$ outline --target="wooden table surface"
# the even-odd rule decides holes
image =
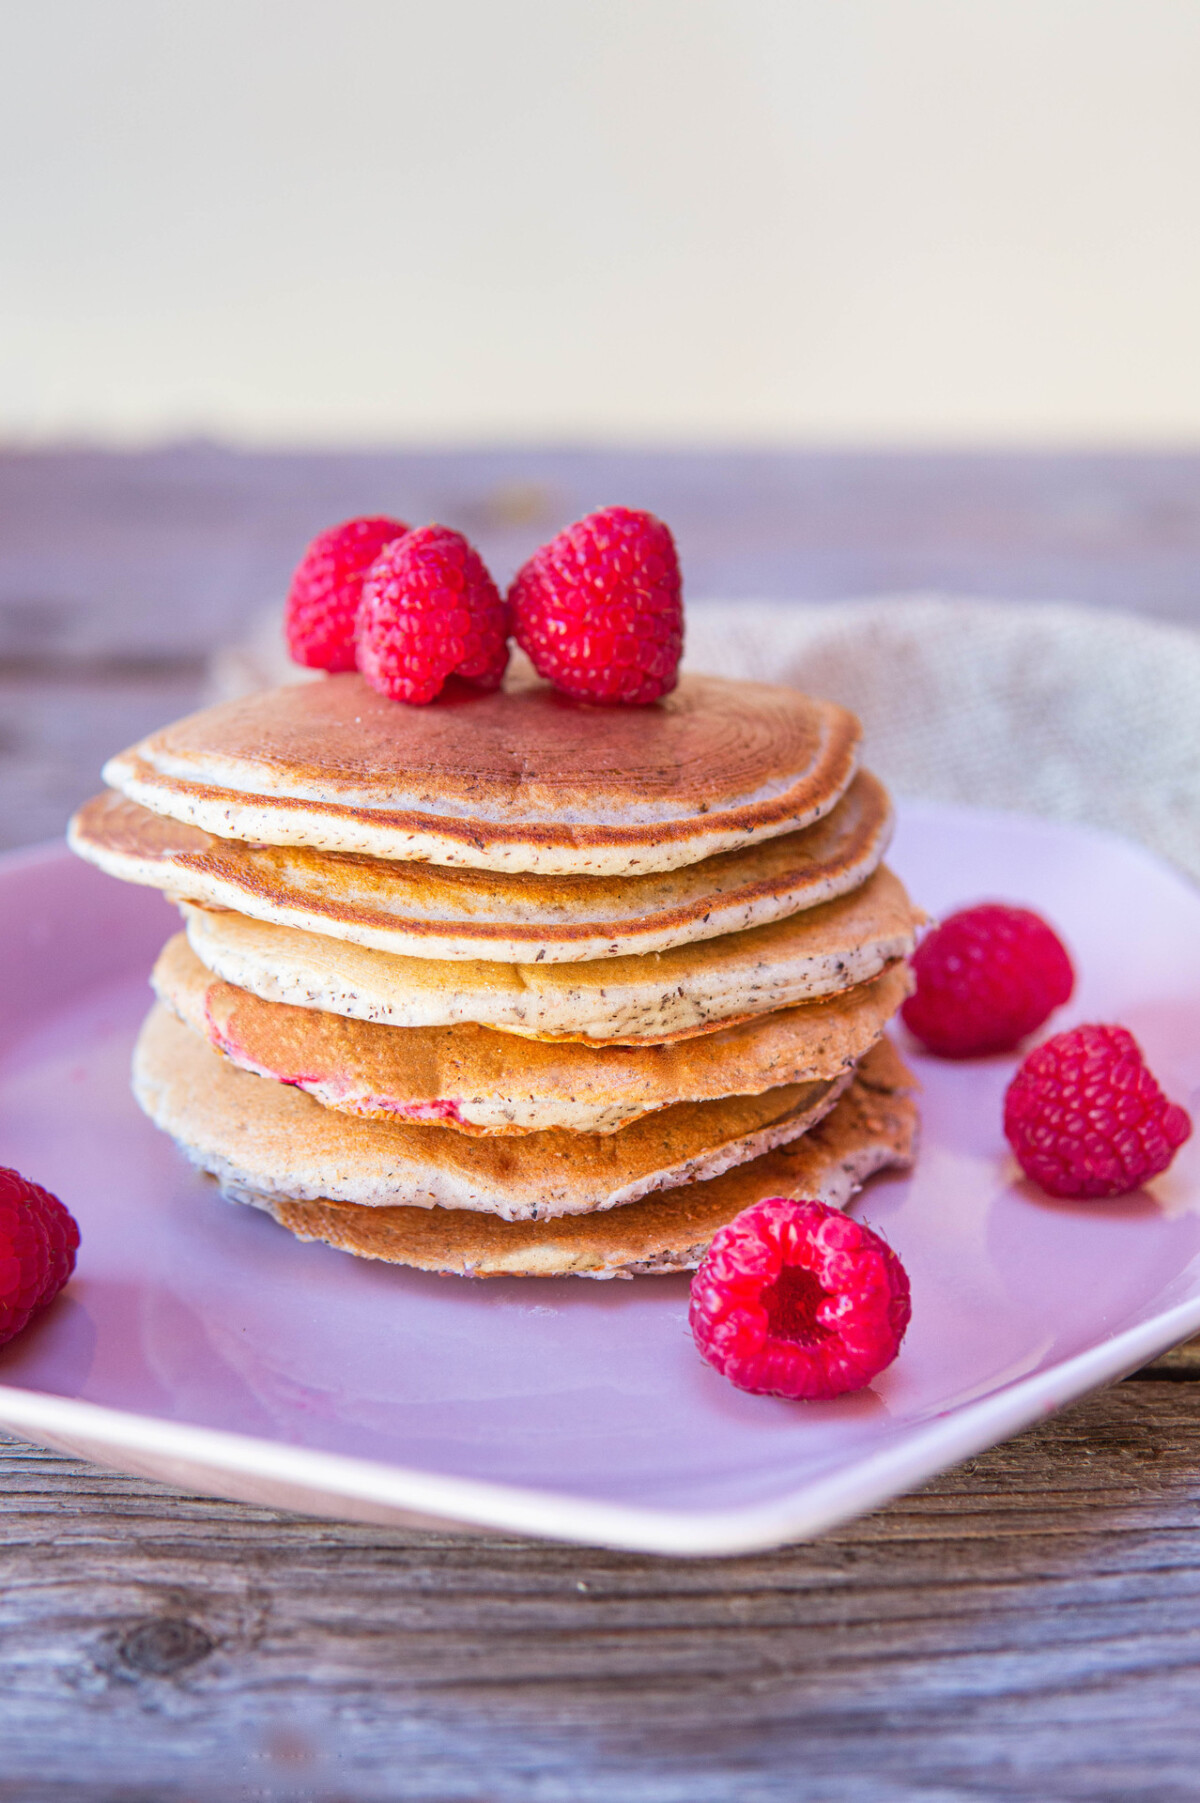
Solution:
[[[889,1803],[901,1799],[1193,1799],[1200,1788],[1200,1364],[1188,1349],[822,1541],[750,1558],[689,1564],[495,1538],[344,1527],[176,1493],[12,1442],[0,1446],[0,1799],[384,1799],[628,1803]],[[462,526],[502,577],[560,522],[615,499],[656,509],[675,526],[692,595],[829,597],[925,589],[1122,608],[1200,625],[1200,456],[513,452],[253,456],[197,444],[143,454],[0,452],[0,845],[59,834],[71,807],[95,788],[103,755],[195,703],[210,654],[279,594],[305,538],[332,519],[375,510]]]

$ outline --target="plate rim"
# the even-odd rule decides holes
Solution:
[[[560,1492],[447,1475],[147,1415],[0,1383],[0,1426],[119,1452],[123,1450],[229,1475],[267,1480],[313,1497],[312,1514],[327,1515],[317,1499],[330,1497],[453,1525],[666,1556],[719,1557],[755,1552],[816,1536],[865,1513],[1128,1373],[1200,1328],[1200,1293],[1036,1375],[1019,1379],[969,1404],[940,1414],[896,1443],[804,1487],[803,1491],[764,1503],[694,1511],[604,1502]]]
[[[816,1536],[863,1514],[1123,1376],[1200,1329],[1200,1284],[1194,1294],[1036,1374],[1020,1377],[968,1403],[942,1412],[890,1444],[770,1502],[694,1510],[607,1502],[553,1490],[443,1474],[120,1409],[0,1381],[0,1427],[52,1443],[87,1442],[89,1458],[111,1452],[118,1471],[122,1452],[181,1467],[202,1467],[206,1476],[262,1480],[286,1488],[293,1498],[310,1498],[313,1515],[329,1517],[331,1499],[376,1510],[375,1521],[419,1518],[425,1522],[666,1556],[721,1557],[755,1552]],[[901,796],[897,814],[910,810],[1035,826],[1113,845],[1146,859],[1197,899],[1198,890],[1185,873],[1142,844],[1104,828],[1011,810]],[[11,873],[60,860],[74,866],[74,857],[60,839],[0,852],[0,882]],[[262,1506],[306,1510],[303,1500]]]

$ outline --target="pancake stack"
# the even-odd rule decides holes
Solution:
[[[779,688],[691,675],[650,708],[602,708],[571,701],[524,667],[493,695],[452,688],[427,708],[393,703],[350,674],[277,689],[191,715],[110,761],[107,791],[80,809],[69,835],[77,852],[119,878],[160,888],[180,904],[185,930],[166,945],[152,976],[157,998],[135,1050],[134,1089],[141,1106],[231,1198],[265,1209],[294,1233],[373,1258],[461,1275],[627,1275],[695,1268],[716,1228],[765,1195],[816,1196],[841,1206],[874,1170],[910,1163],[917,1125],[910,1078],[883,1032],[910,987],[906,962],[920,917],[883,861],[892,823],[886,792],[858,763],[859,725],[844,709]]]

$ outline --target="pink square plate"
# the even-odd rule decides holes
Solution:
[[[999,1126],[1011,1057],[959,1065],[915,1057],[923,1085],[924,1146],[912,1177],[877,1180],[855,1206],[896,1247],[912,1278],[914,1319],[898,1361],[865,1394],[807,1406],[739,1394],[700,1362],[687,1333],[687,1278],[611,1282],[436,1279],[299,1243],[262,1215],[227,1204],[138,1113],[127,1088],[131,1041],[148,1001],[145,974],[176,917],[158,895],[112,882],[53,847],[12,856],[0,868],[0,929],[5,947],[0,1156],[61,1194],[83,1226],[79,1271],[63,1298],[0,1356],[0,1425],[113,1466],[225,1495],[332,1516],[382,1522],[438,1521],[675,1554],[725,1554],[812,1535],[913,1485],[1141,1363],[1200,1327],[1200,1146],[1191,1141],[1153,1190],[1105,1204],[1055,1204],[1015,1178]],[[1168,1093],[1191,1108],[1200,1096],[1200,893],[1138,847],[1091,831],[1008,815],[913,804],[905,808],[892,862],[931,913],[978,898],[1014,898],[1041,909],[1064,931],[1081,973],[1077,996],[1054,1024],[1119,1019],[1136,1032]]]

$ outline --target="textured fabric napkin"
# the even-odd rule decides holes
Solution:
[[[1094,824],[1140,841],[1200,879],[1200,634],[1130,616],[1059,604],[1015,604],[930,596],[887,598],[851,603],[703,602],[688,606],[686,662],[693,669],[791,684],[843,702],[863,718],[867,761],[899,795],[967,802]],[[226,696],[301,676],[285,655],[278,613],[273,613],[246,644],[221,653],[214,664],[212,690]]]
[[[689,610],[687,656],[689,667],[792,684],[843,702],[864,720],[866,760],[898,794],[1020,810],[1095,825],[1135,838],[1200,879],[1200,634],[1138,618],[1060,604],[1015,604],[936,597],[915,597],[832,604],[697,604]]]

